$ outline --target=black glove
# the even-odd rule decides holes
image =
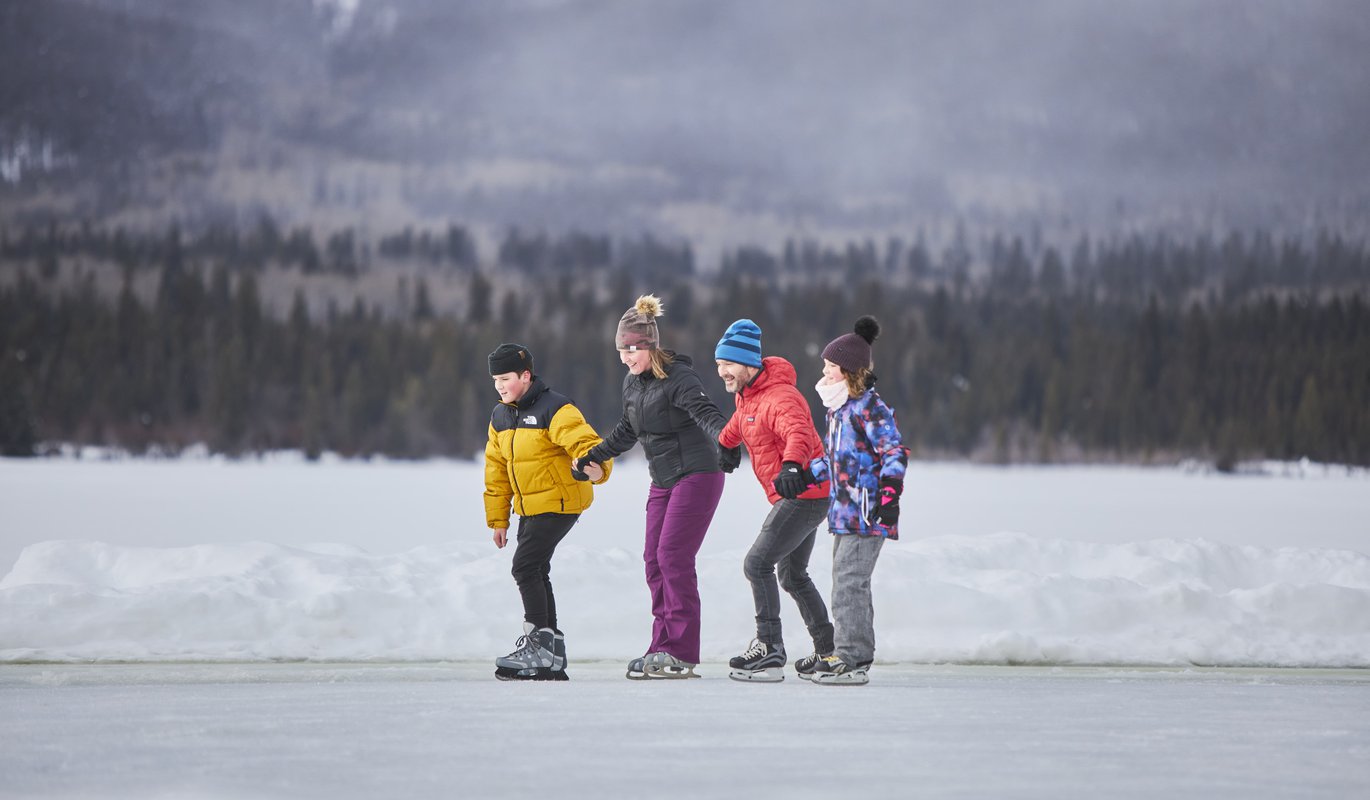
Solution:
[[[807,489],[814,481],[812,474],[806,467],[801,467],[797,462],[787,461],[782,463],[781,469],[774,481],[774,487],[777,493],[784,499],[795,499]]]
[[[742,450],[740,445],[732,448],[720,448],[719,462],[719,466],[723,473],[731,473],[740,465]]]
[[[585,481],[589,480],[588,474],[584,471],[587,465],[591,463],[597,463],[588,455],[575,460],[572,465],[571,474],[576,481]]]
[[[876,520],[881,524],[887,527],[893,527],[897,525],[900,511],[899,506],[899,501],[902,490],[902,481],[892,480],[881,480],[880,492],[878,500],[878,505],[875,511]]]

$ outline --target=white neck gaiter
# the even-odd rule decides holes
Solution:
[[[827,384],[826,379],[820,379],[815,388],[821,399],[824,406],[830,410],[836,410],[846,403],[849,398],[849,394],[846,381],[839,381]]]

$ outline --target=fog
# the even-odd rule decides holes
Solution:
[[[1167,0],[1121,3],[985,0],[956,3],[771,1],[742,2],[516,0],[496,4],[414,0],[253,0],[232,4],[162,0],[64,0],[12,7],[5,14],[19,50],[54,43],[37,62],[12,52],[0,137],[39,130],[90,163],[101,134],[77,135],[69,126],[80,111],[39,91],[91,82],[86,74],[108,69],[107,92],[140,101],[110,104],[103,114],[117,124],[139,114],[133,134],[99,144],[104,158],[124,159],[186,144],[221,156],[214,170],[242,170],[243,152],[279,151],[300,199],[281,202],[295,215],[318,215],[319,196],[346,195],[349,212],[476,219],[487,223],[661,229],[687,235],[735,212],[760,235],[766,231],[878,230],[955,216],[1069,218],[1086,227],[1125,218],[1141,223],[1302,221],[1310,213],[1352,216],[1366,203],[1370,156],[1370,17],[1355,0]],[[85,36],[102,50],[94,68],[61,51]],[[219,183],[210,200],[249,206],[255,198]],[[154,31],[160,55],[128,44]],[[42,35],[18,38],[26,24]]]

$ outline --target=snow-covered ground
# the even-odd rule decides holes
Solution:
[[[469,463],[304,463],[295,457],[260,461],[0,461],[0,503],[7,519],[0,547],[18,557],[0,584],[0,662],[107,660],[488,660],[512,647],[522,613],[508,568],[513,548],[495,550],[483,525],[480,467]],[[997,468],[922,464],[909,473],[901,540],[886,547],[875,576],[878,657],[882,662],[1370,667],[1370,481],[1364,473],[1301,467],[1291,475],[1228,477],[1167,468]],[[572,659],[625,660],[643,651],[651,623],[639,549],[647,478],[643,462],[625,461],[555,556],[553,578]],[[720,660],[743,649],[753,633],[750,594],[740,563],[768,507],[746,469],[733,475],[699,561],[706,659]],[[795,610],[786,604],[787,644],[796,655],[810,650]],[[810,571],[827,593],[830,537],[823,532]]]

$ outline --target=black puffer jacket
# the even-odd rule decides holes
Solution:
[[[642,442],[653,484],[668,489],[687,475],[719,471],[718,435],[728,421],[705,391],[689,357],[673,354],[674,361],[666,368],[667,376],[658,380],[650,370],[638,375],[627,374],[623,385],[624,413],[617,425],[589,454],[597,461],[615,457],[630,449],[637,442]]]

